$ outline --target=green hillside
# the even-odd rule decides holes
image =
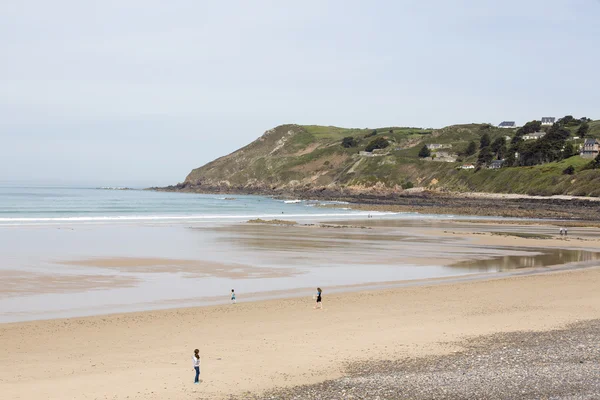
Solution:
[[[558,162],[526,167],[468,170],[459,169],[464,163],[477,163],[477,154],[464,156],[470,141],[476,142],[478,149],[481,136],[488,134],[492,142],[498,138],[515,135],[516,129],[500,129],[487,124],[452,125],[441,129],[428,129],[405,127],[385,127],[374,129],[348,129],[330,126],[317,126],[283,125],[267,131],[258,139],[237,151],[193,170],[176,189],[182,190],[211,192],[215,191],[284,193],[294,191],[334,190],[343,191],[397,191],[412,187],[423,187],[440,190],[517,193],[542,195],[565,194],[600,196],[600,170],[583,170],[588,161],[577,156]],[[448,147],[432,152],[440,157],[423,159],[417,155],[426,144],[436,144]],[[588,136],[600,138],[600,121],[591,121]],[[368,145],[374,146],[387,141],[388,147],[368,153],[364,152]],[[562,173],[570,164],[574,167],[574,174]],[[572,142],[578,145],[582,140]],[[437,161],[444,159],[454,162]],[[342,141],[350,147],[342,146]]]

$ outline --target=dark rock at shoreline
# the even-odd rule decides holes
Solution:
[[[430,214],[448,214],[505,217],[542,218],[594,221],[600,220],[600,201],[592,201],[585,199],[537,198],[533,197],[511,198],[471,196],[432,191],[381,192],[355,192],[350,190],[340,189],[319,188],[281,191],[272,188],[252,187],[218,186],[216,187],[182,183],[164,188],[152,188],[159,191],[197,193],[238,194],[269,196],[307,200],[342,201],[357,205],[375,206],[372,210],[386,210],[398,212],[416,212]]]

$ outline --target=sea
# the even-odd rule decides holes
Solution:
[[[596,255],[563,252],[555,255],[533,254],[522,249],[509,250],[477,247],[460,238],[434,237],[420,230],[425,226],[442,231],[444,221],[454,220],[454,216],[375,212],[353,210],[345,203],[240,195],[221,195],[160,192],[121,187],[26,185],[0,185],[0,323],[195,306],[227,304],[234,288],[238,302],[299,296],[306,298],[309,308],[316,287],[323,287],[325,295],[342,291],[384,287],[434,278],[453,279],[472,274],[491,273],[524,266],[539,266],[541,262],[585,261]],[[272,226],[247,222],[255,219],[295,221],[297,226]],[[451,260],[469,260],[475,258],[488,261],[457,264]]]
[[[164,192],[116,187],[15,186],[0,186],[0,225],[38,225],[62,223],[94,223],[137,222],[204,221],[245,220],[256,218],[291,218],[308,219],[347,216],[360,216],[368,213],[349,210],[342,202],[328,202],[292,200],[284,200],[267,197],[238,195],[233,196]],[[341,206],[335,209],[316,207],[326,204]]]

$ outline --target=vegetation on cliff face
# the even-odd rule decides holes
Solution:
[[[437,129],[428,129],[404,127],[386,127],[374,129],[351,129],[323,126],[282,125],[266,132],[258,139],[237,151],[193,170],[175,189],[194,191],[214,191],[278,193],[325,190],[344,191],[400,191],[414,186],[440,190],[515,193],[545,195],[564,194],[600,196],[600,170],[586,168],[590,162],[576,155],[560,161],[531,166],[519,166],[495,170],[484,168],[465,170],[459,168],[465,163],[480,164],[504,157],[517,130],[495,128],[488,124],[466,124]],[[586,121],[586,137],[600,137],[600,121]],[[432,150],[431,157],[421,158],[423,146],[436,143],[442,148]],[[575,135],[581,125],[571,126],[564,125]],[[453,157],[447,159],[455,162],[439,162],[449,154]],[[475,142],[485,153],[477,152]]]

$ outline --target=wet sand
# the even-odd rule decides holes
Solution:
[[[517,221],[481,222],[443,220],[431,217],[422,219],[375,218],[366,220],[329,221],[323,224],[303,224],[283,226],[241,223],[207,226],[75,226],[70,229],[28,228],[4,230],[17,233],[17,241],[11,246],[12,236],[7,236],[0,267],[3,284],[0,288],[0,322],[69,317],[167,308],[223,304],[228,302],[227,293],[233,288],[246,300],[254,300],[300,296],[316,286],[324,286],[335,292],[420,284],[430,278],[454,283],[459,276],[515,271],[525,268],[543,268],[566,264],[575,267],[593,266],[600,256],[600,236],[594,227],[572,227],[568,238],[557,235],[559,222],[537,221],[535,226]],[[21,234],[24,238],[32,232],[39,236],[39,243],[34,241],[24,250],[11,254]],[[49,244],[44,241],[49,234],[54,238]]]
[[[12,399],[108,398],[113,399],[224,399],[236,394],[241,399],[278,387],[289,387],[343,377],[354,363],[415,359],[419,357],[452,354],[463,349],[470,339],[483,335],[528,330],[547,331],[578,321],[597,319],[600,315],[600,268],[584,269],[453,284],[335,294],[324,293],[324,310],[312,310],[311,292],[300,298],[240,303],[233,305],[180,309],[9,324],[0,324],[0,380],[3,396]],[[202,356],[202,385],[194,386],[191,356],[193,348],[199,348]],[[507,346],[519,346],[510,340]]]
[[[38,273],[16,270],[0,270],[0,280],[2,284],[0,291],[0,297],[8,297],[18,295],[24,295],[39,294],[41,291],[45,293],[55,293],[76,292],[84,290],[99,290],[120,287],[133,287],[136,283],[136,279],[131,277],[117,276],[93,275],[60,275],[45,273]]]

